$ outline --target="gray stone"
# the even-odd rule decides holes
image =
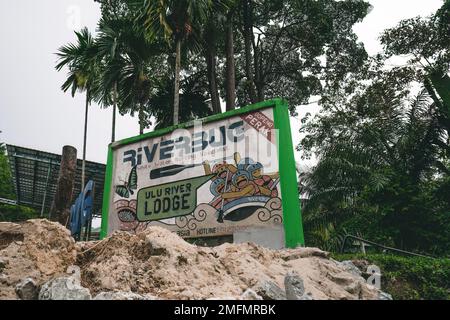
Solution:
[[[362,276],[362,272],[355,266],[353,262],[349,260],[346,260],[339,263],[346,271],[356,276],[360,277]]]
[[[37,300],[39,291],[38,287],[35,282],[32,278],[25,278],[16,285],[15,290],[16,293],[19,298],[23,300]]]
[[[39,293],[39,300],[91,300],[91,295],[89,289],[82,287],[75,277],[59,277],[51,280],[43,285]]]
[[[351,284],[344,287],[344,291],[345,290],[351,294],[353,294],[359,296],[361,292],[362,288],[361,286],[361,282],[357,281],[356,281]]]
[[[271,281],[266,280],[259,283],[253,288],[256,293],[264,299],[262,300],[286,300],[286,295],[285,293],[278,285]]]
[[[241,296],[241,300],[262,300],[264,299],[253,290],[251,289],[247,289]]]
[[[381,291],[380,290],[379,296],[379,300],[393,300],[393,299],[392,295],[389,294],[385,292]]]
[[[305,294],[305,289],[304,284],[302,279],[297,273],[293,272],[288,272],[285,277],[284,281],[286,293],[286,299],[289,300],[312,300],[312,299],[309,295]]]
[[[93,300],[156,300],[156,297],[149,295],[142,295],[131,292],[119,291],[117,292],[102,292],[95,296]]]
[[[284,282],[285,286],[286,294],[286,300],[314,300],[310,292],[305,292],[305,289],[303,279],[295,272],[291,271],[286,274]]]

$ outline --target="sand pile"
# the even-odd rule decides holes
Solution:
[[[93,297],[100,292],[121,291],[153,296],[163,299],[190,299],[239,298],[249,288],[265,298],[284,295],[286,274],[294,274],[303,280],[305,292],[311,299],[378,299],[379,291],[365,283],[363,278],[346,271],[343,265],[328,258],[326,253],[318,249],[310,248],[302,248],[287,250],[271,250],[248,243],[242,244],[226,244],[213,248],[197,247],[186,242],[176,235],[162,228],[153,227],[135,236],[121,231],[101,241],[75,244],[63,227],[58,224],[42,220],[34,220],[21,225],[0,226],[0,234],[23,234],[23,240],[4,241],[0,256],[5,265],[0,271],[0,298],[15,298],[14,287],[22,278],[31,277],[40,285],[51,278],[61,274],[72,264],[81,267],[81,285],[89,289]]]
[[[30,220],[22,224],[8,223],[0,223],[0,299],[16,299],[15,286],[18,282],[24,278],[29,277],[33,279],[38,283],[42,283],[57,275],[64,274],[68,266],[74,264],[77,256],[77,252],[74,239],[70,236],[70,232],[59,224],[45,220]]]

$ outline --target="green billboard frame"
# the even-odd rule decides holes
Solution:
[[[274,123],[277,134],[277,145],[283,217],[283,221],[285,237],[285,247],[292,248],[305,245],[299,196],[295,164],[294,151],[290,125],[288,105],[286,101],[282,99],[274,99],[262,102],[205,118],[197,120],[203,123],[213,122],[267,108],[273,108],[274,112]],[[105,178],[100,239],[106,238],[108,231],[108,223],[109,209],[112,186],[113,162],[113,153],[115,149],[119,147],[168,134],[178,129],[186,129],[194,126],[194,120],[186,123],[180,124],[111,143],[108,148],[107,165]]]

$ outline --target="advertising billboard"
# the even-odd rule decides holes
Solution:
[[[152,132],[113,143],[109,147],[102,216],[101,238],[117,230],[139,233],[149,226],[158,226],[166,228],[185,238],[210,237],[228,235],[251,228],[280,226],[284,228],[286,247],[293,247],[304,244],[294,158],[287,105],[281,100],[275,99],[192,122]]]

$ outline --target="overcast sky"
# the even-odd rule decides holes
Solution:
[[[79,94],[73,99],[69,93],[63,93],[59,88],[66,78],[66,73],[54,71],[56,58],[54,54],[61,45],[75,41],[73,30],[85,26],[94,31],[100,16],[99,5],[92,0],[15,0],[0,2],[0,132],[0,142],[56,153],[60,153],[64,145],[71,145],[77,148],[79,159],[82,152],[84,112],[84,94]],[[370,0],[373,10],[362,23],[355,26],[355,30],[370,55],[382,50],[377,38],[384,29],[395,25],[399,20],[420,15],[426,16],[436,11],[442,4],[442,0]],[[90,108],[87,153],[87,160],[105,163],[107,148],[111,135],[111,109],[101,109],[95,104]],[[118,118],[115,138],[120,139],[136,135],[138,131],[137,119],[127,116]],[[291,119],[294,144],[299,142],[299,118],[307,112],[314,111],[314,106],[299,107],[300,117]]]

